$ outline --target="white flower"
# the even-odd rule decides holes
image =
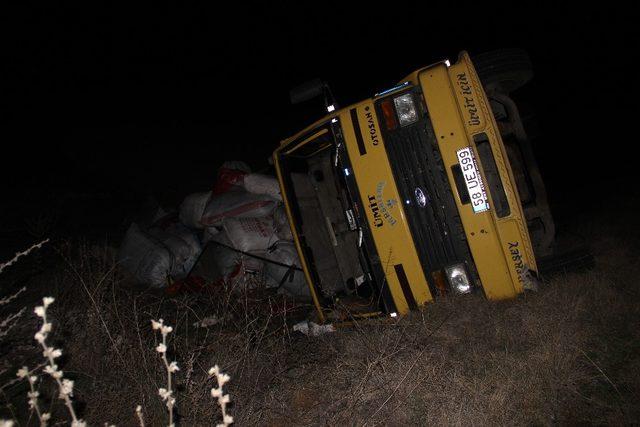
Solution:
[[[223,423],[217,424],[216,427],[226,427],[232,424],[233,422],[233,418],[231,415],[225,414],[223,418]]]
[[[40,329],[40,333],[41,331],[44,335],[45,334],[49,333],[52,329],[52,324],[49,322],[45,323],[44,322]]]
[[[73,396],[73,393],[74,381],[67,379],[63,379],[62,381],[62,385],[60,388],[60,392],[61,396]]]
[[[162,325],[161,330],[162,335],[166,335],[165,336],[171,332],[172,332],[173,328],[170,326],[163,326]]]
[[[156,347],[156,351],[160,353],[165,353],[167,350],[167,348],[165,344],[163,342]]]
[[[43,421],[47,421],[51,418],[51,414],[46,412],[41,415],[42,422]]]
[[[73,420],[71,426],[74,427],[86,427],[87,423],[82,420],[75,420],[74,422]]]
[[[51,375],[55,372],[57,371],[57,365],[47,365],[44,369],[45,372]]]
[[[172,394],[172,391],[164,388],[159,388],[159,391],[158,389],[159,394],[163,400],[166,400],[170,398]]]
[[[226,374],[222,373],[220,375],[219,373],[217,377],[219,385],[221,386],[228,382],[230,380],[230,376]]]
[[[0,419],[0,427],[13,427],[14,425],[14,421],[10,420],[8,420]]]
[[[36,380],[37,380],[37,376],[33,375],[34,376],[29,376],[28,379],[31,384],[35,384]]]
[[[18,370],[16,375],[20,378],[24,378],[28,376],[29,372],[28,368],[25,366],[24,366]]]
[[[61,356],[63,352],[59,349],[55,349],[51,347],[47,347],[43,352],[44,357],[49,358],[54,358],[54,359]]]
[[[62,371],[57,369],[57,365],[49,365],[44,368],[44,371],[52,376],[53,378],[58,379],[62,378],[63,374],[63,372]]]
[[[35,339],[38,343],[43,344],[46,338],[46,336],[41,332],[37,332],[34,336]]]
[[[180,370],[179,369],[179,368],[176,361],[173,361],[169,366],[168,371],[169,369],[169,372],[173,373]]]
[[[37,404],[37,399],[39,395],[39,392],[37,391],[29,391],[27,394],[29,398],[28,402],[29,404],[30,409],[32,409],[36,408]]]
[[[163,320],[161,318],[159,321],[153,320],[151,320],[153,330],[157,330],[161,328],[163,324]]]
[[[45,314],[46,311],[44,306],[37,306],[36,308],[35,306],[34,313],[39,317],[44,318]]]
[[[47,307],[55,301],[56,300],[52,297],[44,297],[43,300],[44,305],[45,309]]]
[[[215,388],[211,388],[210,393],[213,398],[217,398],[219,406],[221,407],[223,414],[223,421],[221,424],[217,424],[217,427],[226,427],[233,423],[233,417],[225,413],[226,404],[230,403],[230,395],[226,394],[226,396],[223,391],[223,385],[230,380],[230,376],[226,374],[221,372],[218,365],[215,365],[209,369],[208,373],[211,377],[215,376],[219,386]]]

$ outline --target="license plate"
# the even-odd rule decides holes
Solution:
[[[465,184],[467,188],[474,213],[479,213],[489,210],[489,205],[485,188],[481,175],[478,169],[477,163],[471,147],[466,147],[457,151],[457,156],[464,178]]]

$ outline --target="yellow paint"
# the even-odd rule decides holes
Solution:
[[[360,210],[366,212],[368,222],[393,300],[399,313],[404,314],[409,308],[394,269],[394,265],[402,264],[417,305],[420,305],[433,300],[415,248],[398,191],[394,181],[391,168],[386,153],[372,101],[368,100],[350,108],[356,108],[362,136],[366,149],[366,154],[361,156],[358,149],[354,128],[351,121],[350,110],[342,110],[339,115],[342,125],[345,142],[361,199]],[[377,223],[370,205],[369,197],[374,197],[380,206],[379,195],[389,214],[389,218],[381,217],[382,223]],[[375,126],[376,144],[371,136],[369,125],[371,122]]]
[[[325,134],[329,131],[325,128],[320,131],[307,138],[300,142],[290,149],[286,150],[283,154],[289,154],[304,145],[311,141],[312,141]]]
[[[449,67],[441,63],[419,72],[418,77],[431,118],[450,183],[454,182],[451,167],[458,163],[456,150],[472,145],[485,182],[482,166],[472,136],[484,132],[488,137],[511,210],[509,217],[498,219],[493,209],[482,213],[474,213],[470,205],[462,205],[456,191],[453,191],[470,248],[486,294],[489,299],[501,299],[510,298],[524,291],[509,245],[517,242],[518,255],[522,258],[523,265],[535,270],[536,264],[519,197],[514,185],[515,180],[494,118],[489,109],[488,101],[467,54],[463,51],[457,63]],[[489,206],[493,206],[492,196],[488,187]],[[471,115],[470,108],[475,116]]]

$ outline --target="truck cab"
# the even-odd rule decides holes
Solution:
[[[274,152],[273,159],[302,269],[321,320],[341,309],[352,317],[386,314],[396,317],[448,294],[481,292],[491,301],[512,298],[535,285],[537,264],[520,193],[515,173],[496,118],[494,101],[489,99],[469,55],[463,51],[455,63],[444,61],[416,70],[393,87],[355,104],[335,110],[290,138],[285,139]]]

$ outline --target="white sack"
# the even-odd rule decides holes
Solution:
[[[221,225],[224,218],[248,218],[263,217],[271,214],[276,205],[276,201],[268,195],[262,195],[254,194],[242,191],[228,191],[230,192],[212,196],[205,209],[201,221],[204,226]]]
[[[294,270],[291,276],[287,277],[279,289],[285,293],[291,295],[302,300],[310,300],[311,296],[310,291],[302,271]],[[280,241],[273,250],[265,256],[269,259],[284,264],[288,266],[293,265],[300,268],[301,264],[294,244],[289,242]],[[289,268],[284,266],[274,264],[266,262],[265,271],[269,278],[279,285],[282,281]]]
[[[225,161],[221,166],[221,168],[234,170],[238,170],[246,173],[250,173],[251,169],[247,163],[242,161]]]
[[[243,255],[231,249],[232,244],[225,231],[223,230],[211,238],[215,253],[214,257],[217,268],[221,275],[220,278],[229,284],[234,285],[241,281],[245,276],[250,274],[255,276],[262,277],[264,268],[264,262],[259,259]],[[222,243],[222,245],[216,244],[216,242]]]
[[[220,231],[217,227],[213,226],[209,226],[211,227],[205,227],[202,233],[202,239],[201,239],[203,248],[209,241],[214,240],[214,236],[219,235]]]
[[[197,237],[186,228],[178,224],[173,224],[164,229],[154,228],[144,231],[135,222],[129,228],[121,245],[118,255],[118,264],[131,274],[138,282],[159,288],[167,285],[167,278],[180,279],[187,275],[197,260],[201,250]]]
[[[274,243],[278,240],[274,230],[272,217],[264,217],[262,218],[228,218],[224,220],[223,227],[234,248],[246,252],[265,251]]]
[[[179,218],[182,223],[191,228],[198,229],[205,228],[201,222],[201,219],[208,202],[211,197],[211,192],[201,192],[199,193],[195,193],[187,196],[182,203],[179,210]]]
[[[273,220],[275,232],[278,238],[281,240],[293,241],[293,237],[292,233],[286,212],[284,205],[280,205],[273,211]]]
[[[278,181],[275,177],[256,173],[257,174],[249,174],[245,176],[243,184],[245,188],[249,193],[270,195],[273,198],[281,201],[282,198]]]

